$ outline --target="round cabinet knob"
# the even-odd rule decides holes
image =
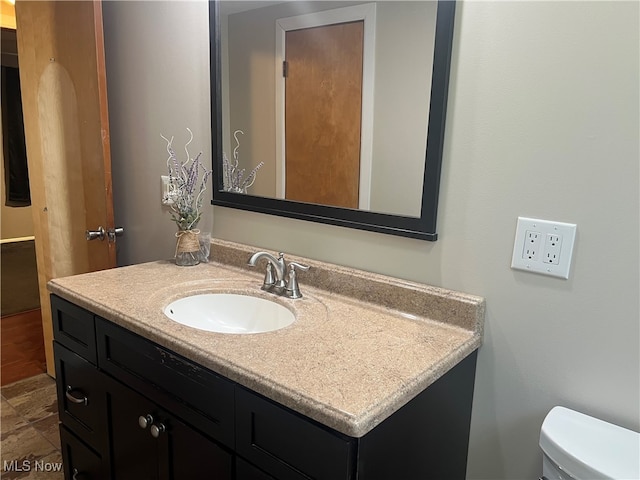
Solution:
[[[151,434],[154,438],[158,438],[160,434],[166,430],[166,428],[163,423],[159,423],[151,426],[150,430]]]
[[[146,429],[148,426],[153,424],[154,420],[153,416],[150,414],[148,414],[144,416],[140,416],[138,420],[139,425],[142,429]]]

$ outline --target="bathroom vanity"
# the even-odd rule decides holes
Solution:
[[[485,301],[477,297],[304,259],[294,259],[312,267],[299,278],[303,297],[292,301],[260,290],[262,271],[247,270],[246,261],[255,248],[215,240],[212,246],[212,262],[194,267],[177,267],[170,262],[155,262],[53,280],[49,284],[52,305],[61,436],[66,478],[143,479],[320,479],[465,478],[476,353],[481,342]],[[292,325],[272,332],[245,335],[204,332],[176,323],[164,315],[163,307],[179,298],[213,291],[268,298],[289,308],[297,317]]]

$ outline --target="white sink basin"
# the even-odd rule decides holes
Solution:
[[[214,332],[237,334],[246,334],[268,332],[283,328],[294,322],[295,316],[289,309],[277,303],[264,299],[247,295],[214,293],[216,294],[201,294],[179,299],[169,304],[164,310],[164,314],[169,318],[174,321],[193,328]]]

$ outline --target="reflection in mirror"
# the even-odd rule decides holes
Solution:
[[[421,207],[435,29],[436,2],[410,1],[346,2],[301,1],[280,3],[220,1],[223,150],[230,156],[236,145],[232,132],[243,130],[239,152],[239,168],[248,171],[265,162],[248,194],[417,217]]]
[[[389,0],[373,2],[311,1],[299,0],[287,2],[249,1],[219,1],[210,3],[212,108],[212,147],[216,157],[213,204],[435,241],[435,229],[455,7],[455,1],[415,1]],[[230,173],[247,175],[259,168],[248,189],[229,183]]]

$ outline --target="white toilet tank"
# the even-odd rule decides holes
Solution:
[[[551,480],[640,480],[640,434],[569,409],[557,406],[550,411],[543,422],[540,438],[540,446],[543,451],[543,478]]]

